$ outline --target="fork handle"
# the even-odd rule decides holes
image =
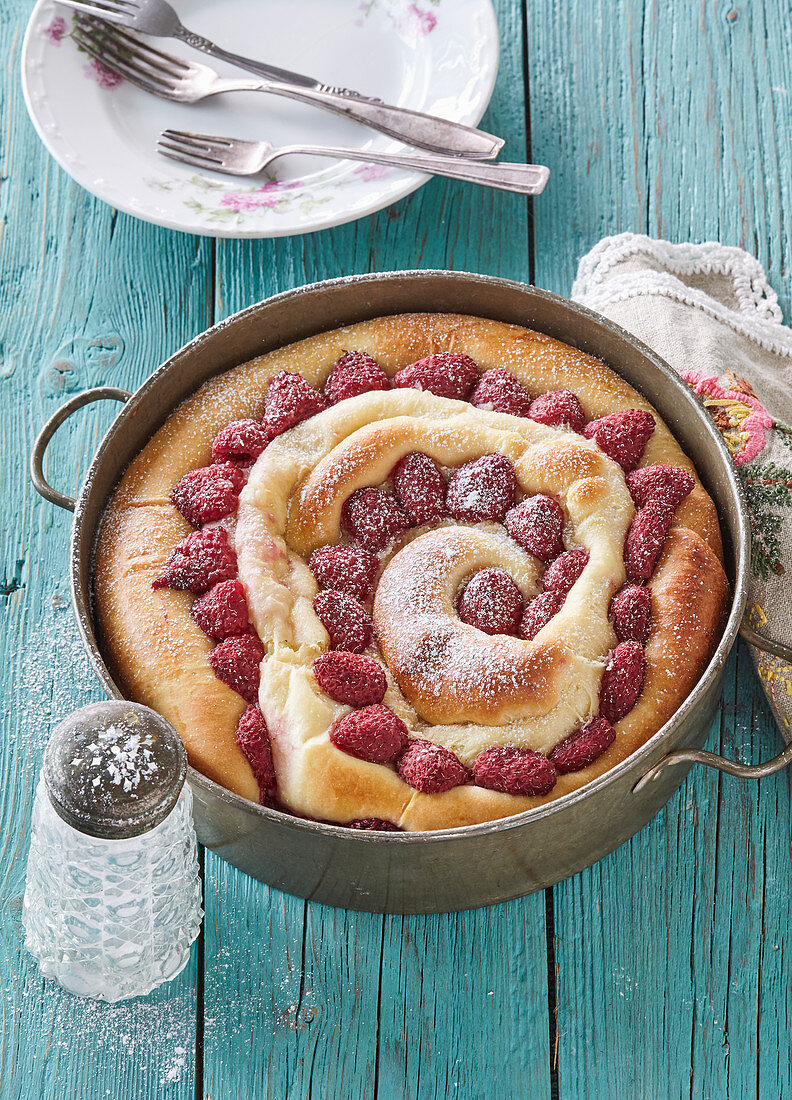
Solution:
[[[321,86],[319,82],[305,75],[259,62],[237,55],[218,46],[210,40],[189,30],[180,24],[172,36],[188,45],[217,59],[246,69],[267,80],[272,80],[310,89],[320,90]]]
[[[440,154],[455,155],[478,159],[489,159],[497,155],[504,143],[500,138],[477,129],[430,115],[360,97],[321,90],[315,81],[286,70],[280,70],[222,49],[209,40],[180,26],[174,34],[179,40],[217,59],[225,61],[254,73],[267,81],[258,90],[275,94],[324,109],[411,145]]]
[[[502,139],[471,127],[426,114],[381,103],[267,81],[259,89],[322,108],[406,143],[439,154],[486,160],[496,156],[504,144]]]
[[[189,30],[181,24],[174,32],[173,36],[186,44],[215,58],[246,69],[265,79],[311,89],[374,102],[383,102],[375,97],[367,97],[351,89],[328,86],[306,75],[242,57],[224,49],[208,39]]]
[[[441,156],[425,156],[397,153],[392,154],[352,148],[335,148],[324,146],[289,146],[279,148],[276,153],[267,155],[266,164],[285,154],[313,155],[381,164],[401,168],[413,168],[426,173],[483,185],[502,190],[537,196],[543,191],[549,177],[549,169],[541,165],[512,163],[486,163]]]

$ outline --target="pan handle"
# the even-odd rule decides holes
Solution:
[[[76,395],[70,399],[51,416],[41,430],[33,446],[30,461],[30,474],[34,485],[39,494],[48,501],[60,507],[73,512],[75,508],[75,499],[67,496],[53,488],[46,479],[43,469],[44,458],[48,444],[59,427],[77,410],[91,403],[107,399],[125,402],[131,397],[131,392],[115,387],[105,386],[90,389]]]
[[[769,760],[759,764],[751,765],[732,761],[718,754],[706,750],[692,749],[677,750],[670,753],[659,761],[641,777],[634,787],[632,792],[637,793],[657,778],[667,767],[687,763],[697,763],[740,778],[760,779],[786,768],[792,761],[792,742],[782,752]],[[739,629],[740,636],[751,645],[792,665],[792,648],[785,644],[758,634],[744,619]]]

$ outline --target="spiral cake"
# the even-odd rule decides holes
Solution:
[[[716,512],[689,459],[649,404],[603,363],[556,340],[519,327],[467,316],[424,314],[379,318],[287,346],[215,377],[175,411],[124,474],[105,515],[97,547],[95,587],[103,645],[115,675],[128,696],[156,708],[178,728],[194,767],[238,795],[306,817],[356,828],[416,830],[450,828],[505,817],[571,793],[635,751],[675,712],[698,680],[716,644],[728,595]]]

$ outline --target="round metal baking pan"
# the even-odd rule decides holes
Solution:
[[[653,404],[695,464],[720,516],[732,602],[721,640],[697,686],[676,713],[640,750],[592,783],[562,799],[523,814],[483,825],[425,833],[383,834],[360,832],[292,817],[241,799],[189,768],[199,840],[238,868],[284,891],[327,904],[380,912],[403,913],[451,911],[501,902],[551,885],[591,864],[627,840],[661,809],[696,758],[708,731],[718,703],[724,664],[739,631],[745,603],[749,531],[745,506],[729,455],[717,430],[687,386],[651,350],[623,330],[581,306],[524,284],[473,274],[436,271],[408,271],[334,279],[285,292],[246,309],[208,330],[172,356],[132,395],[108,387],[76,395],[44,426],[30,462],[36,487],[51,501],[74,510],[71,546],[71,588],[75,614],[88,655],[105,691],[114,698],[122,695],[102,657],[93,611],[92,568],[94,546],[102,514],[121,474],[175,407],[209,378],[262,353],[327,330],[379,316],[408,312],[456,312],[518,324],[553,336],[605,361]],[[43,476],[43,454],[54,431],[77,407],[104,398],[126,401],[97,450],[76,502],[53,489]],[[790,749],[762,768],[764,774],[786,764]],[[731,765],[714,756],[715,767]]]

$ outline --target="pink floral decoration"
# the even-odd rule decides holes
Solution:
[[[400,29],[418,34],[422,36],[426,36],[434,30],[437,24],[437,19],[433,12],[422,10],[412,1],[406,9],[406,15],[402,21]]]
[[[279,200],[274,196],[264,196],[257,192],[226,192],[220,200],[221,206],[230,208],[238,213],[254,211],[262,208],[276,206]]]
[[[265,208],[273,208],[284,202],[284,196],[280,193],[300,186],[302,181],[283,182],[275,180],[270,180],[260,188],[250,191],[226,192],[220,200],[220,205],[231,209],[238,213],[250,212]]]
[[[44,31],[45,36],[55,45],[59,45],[67,30],[67,25],[65,19],[60,16],[56,16]]]
[[[734,389],[726,389],[720,385],[717,376],[704,376],[694,371],[681,371],[680,375],[702,399],[706,407],[712,416],[728,447],[736,466],[742,465],[756,458],[766,443],[766,432],[773,429],[775,422],[754,394]]]
[[[430,11],[421,8],[412,0],[397,19],[395,12],[387,12],[394,21],[399,32],[410,38],[416,38],[427,35],[433,31],[437,24],[437,17]],[[377,0],[363,0],[358,6],[359,15],[355,19],[355,26],[363,26]]]
[[[364,181],[369,182],[378,180],[388,176],[391,171],[389,167],[381,165],[371,165],[363,164],[354,170],[354,174],[360,176]]]
[[[123,78],[115,72],[107,68],[97,58],[92,58],[84,67],[83,71],[86,76],[96,82],[101,89],[110,90],[115,88],[123,83]]]

